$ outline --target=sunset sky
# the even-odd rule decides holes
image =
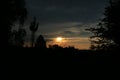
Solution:
[[[26,39],[26,42],[30,42],[30,38],[31,32],[29,31],[29,27],[30,23],[32,20],[33,16],[35,16],[37,17],[37,21],[41,24],[39,24],[39,28],[36,33],[36,39],[40,34],[44,36],[45,40],[47,41],[47,45],[58,44],[58,45],[67,46],[74,46],[75,48],[84,49],[88,49],[90,46],[89,38],[91,34],[90,32],[85,31],[85,29],[91,27],[95,27],[99,21],[99,19],[103,17],[104,8],[107,6],[108,2],[108,0],[26,0],[26,6],[28,10],[28,19],[25,25],[26,25],[27,31],[28,31]],[[57,36],[58,37],[62,37],[62,40],[58,41],[56,41]]]

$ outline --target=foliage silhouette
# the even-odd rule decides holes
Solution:
[[[115,0],[117,1],[111,0],[110,0],[109,4],[110,4],[109,6],[105,8],[104,16],[105,14],[105,16],[98,25],[98,26],[97,28],[93,28],[87,29],[87,30],[91,31],[94,35],[90,37],[91,39],[91,45],[92,43],[91,48],[91,49],[96,50],[111,50],[120,48],[120,35],[119,37],[120,31],[120,10],[119,12],[120,8],[120,0]]]
[[[36,30],[37,31],[39,24],[40,23],[36,23],[36,17],[33,18],[35,19],[31,22],[30,29],[32,33],[31,36],[31,46],[34,47],[35,34]]]
[[[37,38],[35,47],[43,49],[47,48],[46,47],[46,41],[45,41],[43,36],[41,35],[40,34],[38,38]]]
[[[18,29],[20,30],[16,33],[18,34],[14,34],[16,35],[15,38],[17,42],[18,40],[17,46],[21,46],[22,47],[24,43],[23,37],[26,35],[26,31],[23,29]]]
[[[6,10],[8,14],[6,15],[4,20],[3,21],[3,22],[5,26],[6,28],[7,26],[8,38],[8,46],[9,46],[13,45],[11,41],[11,37],[13,40],[13,34],[17,33],[15,32],[13,32],[11,31],[12,27],[15,23],[16,22],[18,21],[21,26],[22,24],[22,27],[27,16],[27,11],[25,7],[25,1],[23,0],[6,0],[6,2],[5,2],[7,6]],[[19,31],[21,31],[21,28],[18,32],[18,34],[23,33]]]

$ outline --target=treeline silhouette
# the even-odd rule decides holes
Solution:
[[[12,53],[15,52],[13,53],[20,54],[18,55],[24,57],[24,59],[27,58],[37,61],[48,63],[60,62],[67,63],[65,62],[76,63],[99,63],[119,63],[119,57],[120,39],[119,35],[120,31],[120,16],[119,12],[120,0],[117,1],[119,2],[114,2],[111,0],[110,2],[110,6],[107,7],[105,13],[105,17],[99,24],[100,27],[96,28],[92,28],[88,29],[90,31],[94,33],[94,35],[90,37],[92,38],[90,39],[96,38],[93,40],[91,40],[92,45],[90,50],[80,50],[76,49],[73,47],[66,47],[64,48],[58,45],[53,45],[49,46],[49,48],[46,47],[46,41],[45,41],[43,36],[41,35],[40,34],[36,41],[35,38],[35,32],[37,31],[39,24],[36,19],[35,17],[28,28],[31,30],[31,47],[23,47],[24,43],[24,37],[25,37],[27,32],[26,31],[24,28],[24,23],[27,16],[27,9],[25,8],[25,4],[24,0],[7,0],[8,7],[7,10],[10,11],[8,15],[6,17],[5,25],[8,29],[8,47]],[[13,25],[17,22],[18,22],[19,26],[18,30],[16,30],[12,31],[12,29]],[[22,60],[20,58],[16,57],[17,61],[18,59]],[[23,53],[24,51],[24,55]]]

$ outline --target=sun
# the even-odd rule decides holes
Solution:
[[[62,42],[63,40],[63,38],[61,37],[57,37],[56,40],[56,42]]]

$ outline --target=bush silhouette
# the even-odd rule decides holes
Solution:
[[[43,36],[41,35],[40,34],[36,41],[36,46],[37,48],[41,48],[45,49],[46,47],[46,41],[45,41]]]

